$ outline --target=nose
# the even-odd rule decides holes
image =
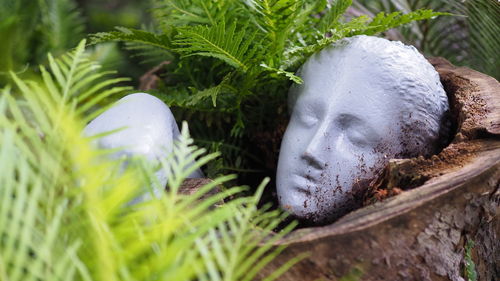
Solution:
[[[326,165],[326,161],[324,161],[324,155],[327,149],[326,144],[326,138],[324,130],[319,129],[315,134],[310,141],[302,155],[301,158],[307,162],[311,166],[315,168],[320,170],[325,169]]]

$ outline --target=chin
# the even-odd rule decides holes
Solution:
[[[304,209],[304,208],[298,212],[292,214],[295,218],[299,220],[302,224],[315,226],[318,225],[325,225],[330,223],[334,221],[335,218],[333,218],[327,215],[320,209]]]
[[[313,205],[308,205],[311,200],[305,197],[298,202],[298,200],[290,200],[290,198],[280,199],[280,204],[281,208],[291,214],[292,217],[300,221],[301,223],[309,225],[315,225],[324,224],[330,222],[331,218],[327,215],[325,217],[325,213],[324,209],[318,207]],[[326,212],[327,214],[332,212]]]
[[[318,204],[318,198],[311,196],[306,197],[302,192],[297,191],[293,191],[293,193],[288,193],[286,197],[279,199],[282,209],[290,213],[292,217],[300,221],[304,225],[309,225],[313,226],[320,225],[326,225],[332,223],[357,208],[359,203],[353,200],[353,198],[347,198],[343,197],[336,202],[335,198],[324,198],[322,204]]]

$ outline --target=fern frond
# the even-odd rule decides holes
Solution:
[[[343,38],[360,34],[376,34],[412,21],[430,18],[441,14],[424,10],[402,14],[382,14],[369,16],[363,15],[352,18],[343,16],[353,1],[349,0],[251,0],[239,1],[225,0],[215,1],[193,0],[156,0],[153,12],[162,36],[173,39],[169,48],[172,53],[172,60],[168,66],[155,94],[171,106],[179,108],[184,112],[191,123],[198,122],[207,127],[216,118],[226,134],[225,138],[209,140],[229,142],[236,137],[247,137],[243,145],[269,156],[268,151],[275,151],[273,139],[268,142],[251,139],[257,132],[274,132],[286,117],[285,103],[286,95],[291,82],[302,82],[294,73],[309,56]],[[248,158],[239,162],[224,155],[224,164],[252,163]],[[257,167],[230,167],[235,170],[255,171],[261,168]],[[134,44],[145,45],[138,42],[121,38]],[[227,82],[221,83],[229,75]]]
[[[231,80],[232,73],[230,73],[224,77],[221,83],[216,86],[200,91],[196,92],[195,94],[191,95],[187,101],[186,105],[190,105],[193,106],[200,103],[203,100],[210,97],[212,102],[213,107],[217,107],[217,98],[220,94],[227,93],[233,93],[237,90],[229,84],[230,78]]]
[[[190,24],[194,23],[199,24],[210,24],[210,13],[208,9],[206,10],[202,8],[201,2],[197,5],[193,5],[193,1],[189,0],[158,0],[154,1],[155,7],[155,13],[156,17],[159,22],[166,21],[170,25],[177,26],[181,26],[188,23]]]
[[[87,60],[88,55],[84,51],[85,41],[82,41],[75,50],[74,52],[63,55],[61,59],[56,60],[50,55],[48,55],[51,75],[45,67],[41,66],[40,70],[42,74],[43,80],[53,99],[56,100],[59,98],[57,93],[61,91],[63,101],[74,100],[81,104],[76,110],[78,114],[82,115],[89,112],[92,108],[107,98],[112,95],[130,90],[130,87],[115,87],[107,89],[109,85],[115,84],[121,82],[130,81],[126,78],[118,78],[103,80],[107,75],[114,73],[109,71],[98,71],[100,66]],[[25,92],[29,93],[31,89],[26,89]],[[59,112],[58,108],[54,110]]]
[[[250,45],[255,38],[256,33],[248,35],[245,27],[240,31],[236,31],[237,24],[234,21],[227,29],[224,21],[212,26],[205,26],[183,27],[178,29],[179,33],[173,43],[179,46],[176,50],[186,56],[197,55],[217,58],[223,61],[237,69],[245,72],[252,66],[251,61],[256,50],[255,48],[250,48]]]
[[[29,66],[36,66],[40,63],[45,63],[46,55],[49,51],[59,55],[76,45],[83,37],[83,32],[84,26],[82,18],[77,8],[74,0],[19,0],[15,1],[7,0],[0,0],[0,38],[4,38],[3,42],[0,46],[0,87],[10,81],[9,71],[13,71],[30,75],[37,71]]]
[[[294,67],[299,67],[296,65],[303,62],[307,58],[311,55],[319,51],[337,41],[343,38],[351,36],[357,33],[357,32],[361,33],[370,32],[368,31],[377,27],[368,25],[370,18],[364,15],[352,19],[346,23],[338,23],[336,28],[329,30],[328,34],[321,35],[314,43],[303,47],[296,47],[290,50],[289,50],[287,54]]]
[[[325,1],[316,1],[316,3],[310,4],[303,0],[254,0],[246,2],[251,12],[250,16],[260,32],[266,40],[262,43],[266,49],[267,56],[263,62],[271,67],[281,67],[280,61],[291,35],[303,29],[311,17],[311,14],[325,5]]]
[[[276,32],[281,31],[280,28],[289,25],[290,22],[293,21],[294,15],[298,10],[298,9],[302,7],[303,1],[291,0],[253,0],[246,3],[253,9],[261,16],[258,20],[259,24],[266,32],[271,33],[271,36],[275,36]]]
[[[340,18],[352,4],[352,0],[335,0],[329,2],[328,8],[325,13],[325,14],[321,16],[318,28],[321,32],[325,33],[335,27],[338,23]]]
[[[266,64],[262,63],[260,66],[269,71],[276,73],[277,75],[281,75],[286,77],[292,81],[298,84],[302,84],[303,82],[303,80],[298,76],[291,72],[283,70],[284,69],[279,69],[268,66]]]
[[[172,154],[161,159],[161,165],[169,178],[169,192],[157,192],[158,196],[132,205],[131,200],[147,191],[163,190],[155,175],[157,165],[140,158],[109,159],[110,151],[99,151],[92,146],[90,140],[82,136],[87,110],[99,101],[106,91],[101,89],[94,94],[81,97],[88,92],[75,90],[79,74],[99,69],[93,62],[86,60],[83,40],[74,51],[57,59],[51,57],[49,68],[42,68],[44,77],[39,82],[22,80],[14,74],[16,98],[9,94],[10,89],[3,89],[0,99],[0,170],[0,253],[0,278],[7,280],[22,281],[49,280],[149,280],[156,279],[184,281],[203,278],[210,271],[225,272],[228,268],[216,266],[215,258],[209,260],[196,241],[204,241],[222,226],[227,226],[227,233],[235,237],[250,237],[250,232],[259,241],[264,241],[268,234],[255,232],[248,226],[241,228],[231,224],[244,216],[255,222],[267,219],[268,215],[255,212],[257,197],[242,197],[232,200],[226,199],[243,191],[242,187],[231,188],[202,200],[200,198],[216,186],[235,178],[231,176],[219,177],[190,196],[176,193],[185,177],[193,170],[213,159],[217,155],[200,156],[204,152],[194,147],[185,126]],[[240,256],[238,247],[230,247],[236,241],[230,237],[225,241],[219,236],[203,249],[210,253],[224,244],[228,251],[228,263],[237,264]],[[222,200],[228,200],[221,207],[212,208],[213,204]],[[260,245],[253,245],[252,253],[259,250]],[[265,225],[275,225],[277,221],[272,220]],[[90,79],[83,84],[96,82]]]
[[[455,64],[468,66],[499,78],[500,59],[497,51],[500,47],[500,40],[497,35],[500,31],[500,27],[497,22],[500,15],[500,5],[494,1],[488,0],[466,0],[462,1],[446,0],[431,0],[427,1],[405,0],[387,0],[384,6],[375,1],[357,0],[356,7],[363,10],[378,11],[383,10],[388,13],[395,11],[407,12],[413,9],[428,8],[438,11],[448,12],[456,16],[450,17],[440,17],[435,20],[429,21],[417,22],[399,29],[399,39],[415,46],[422,52],[429,56],[443,56]]]
[[[157,65],[158,62],[171,61],[176,57],[173,54],[155,46],[142,44],[143,43],[131,42],[125,42],[125,48],[133,53],[132,54],[131,57],[138,58],[140,59],[140,63],[150,65]]]
[[[173,47],[171,40],[169,36],[165,34],[156,34],[152,32],[142,30],[120,27],[116,27],[117,31],[105,32],[97,33],[91,35],[90,40],[90,44],[97,44],[97,43],[114,41],[123,42],[131,42],[138,43],[158,48],[170,55],[170,53]]]
[[[402,25],[407,24],[411,22],[429,19],[439,16],[448,16],[452,14],[448,13],[440,12],[435,12],[429,9],[420,9],[409,13],[403,14],[399,12],[395,12],[387,14],[383,12],[378,13],[372,20],[369,25],[372,29],[367,32],[362,34],[371,35],[380,33],[392,28],[398,27]],[[354,35],[362,33],[360,32],[355,32]]]
[[[67,206],[67,202],[55,203],[53,218],[47,218],[43,215],[45,211],[43,207],[46,199],[44,186],[42,179],[34,177],[36,173],[27,162],[17,148],[15,132],[4,127],[7,123],[5,118],[0,117],[0,139],[2,146],[0,153],[0,167],[3,171],[0,175],[0,232],[2,236],[2,243],[0,243],[0,280],[23,280],[27,281],[42,280],[69,280],[74,279],[78,271],[76,264],[80,262],[76,255],[79,245],[76,243],[63,246],[57,238],[61,235],[63,212]],[[5,93],[3,93],[0,103],[5,102]]]
[[[237,216],[229,220],[227,224],[219,224],[217,228],[210,232],[206,239],[197,240],[197,247],[206,261],[211,261],[211,263],[207,263],[209,270],[206,276],[209,280],[253,280],[257,274],[270,260],[281,252],[285,248],[279,247],[272,249],[272,244],[282,238],[290,229],[285,229],[282,233],[275,234],[272,230],[277,226],[276,222],[283,219],[283,215],[278,211],[266,212],[267,208],[259,209],[252,207],[240,211]],[[258,201],[265,185],[270,179],[267,179],[259,186],[251,204],[254,206]],[[215,245],[212,252],[207,251],[211,245]],[[224,243],[216,243],[220,236]],[[267,246],[258,247],[259,244],[264,244]],[[224,271],[216,270],[223,267]],[[238,232],[233,230],[238,228]],[[263,256],[267,252],[267,257]],[[262,216],[265,212],[266,216]]]
[[[172,26],[176,27],[190,25],[214,25],[224,19],[228,22],[233,21],[241,17],[244,11],[239,8],[243,5],[238,1],[213,1],[191,0],[153,0],[154,5],[153,14],[160,25],[164,27],[164,32],[167,32]]]
[[[58,55],[74,46],[83,38],[84,24],[83,19],[80,14],[74,1],[70,0],[38,0],[41,13],[41,23],[40,30],[43,35],[44,39],[41,43],[46,45],[41,55],[45,56],[45,51],[49,50],[53,53]]]
[[[499,22],[500,14],[500,4],[494,1],[478,0],[472,0],[465,3],[466,11],[469,29],[471,53],[470,56],[470,63],[477,69],[500,79],[500,35],[500,26]]]

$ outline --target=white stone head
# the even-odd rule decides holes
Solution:
[[[297,217],[313,223],[323,223],[332,221],[360,206],[363,195],[369,181],[376,176],[391,158],[405,158],[433,154],[440,148],[443,135],[446,131],[444,124],[449,108],[447,97],[440,82],[438,74],[430,64],[414,47],[406,46],[400,42],[392,42],[381,38],[366,36],[355,36],[336,43],[309,58],[297,73],[305,83],[291,87],[289,94],[289,106],[291,110],[291,118],[282,141],[277,172],[277,191],[280,205]]]
[[[116,131],[96,139],[95,143],[97,147],[105,149],[114,149],[119,150],[111,156],[116,158],[125,157],[141,156],[153,162],[166,157],[172,152],[174,142],[179,137],[180,133],[175,119],[168,106],[154,96],[144,93],[136,93],[125,96],[110,108],[98,116],[87,125],[83,132],[85,136],[93,136],[110,132]],[[164,170],[160,169],[156,174],[160,186],[165,186],[167,182],[167,177]],[[188,177],[195,178],[203,177],[203,173],[198,169]],[[159,194],[163,190],[154,190],[155,194]]]

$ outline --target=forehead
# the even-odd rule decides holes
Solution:
[[[303,84],[294,86],[290,91],[291,102],[301,101],[301,102],[317,100],[322,103],[332,104],[333,103],[351,103],[352,106],[372,103],[375,106],[381,102],[386,103],[398,97],[397,81],[386,75],[381,75],[378,71],[373,71],[373,67],[365,64],[354,64],[348,67],[344,67],[344,63],[336,61],[334,64],[324,64],[320,65],[314,69],[307,67],[303,68],[300,74],[303,79]]]

